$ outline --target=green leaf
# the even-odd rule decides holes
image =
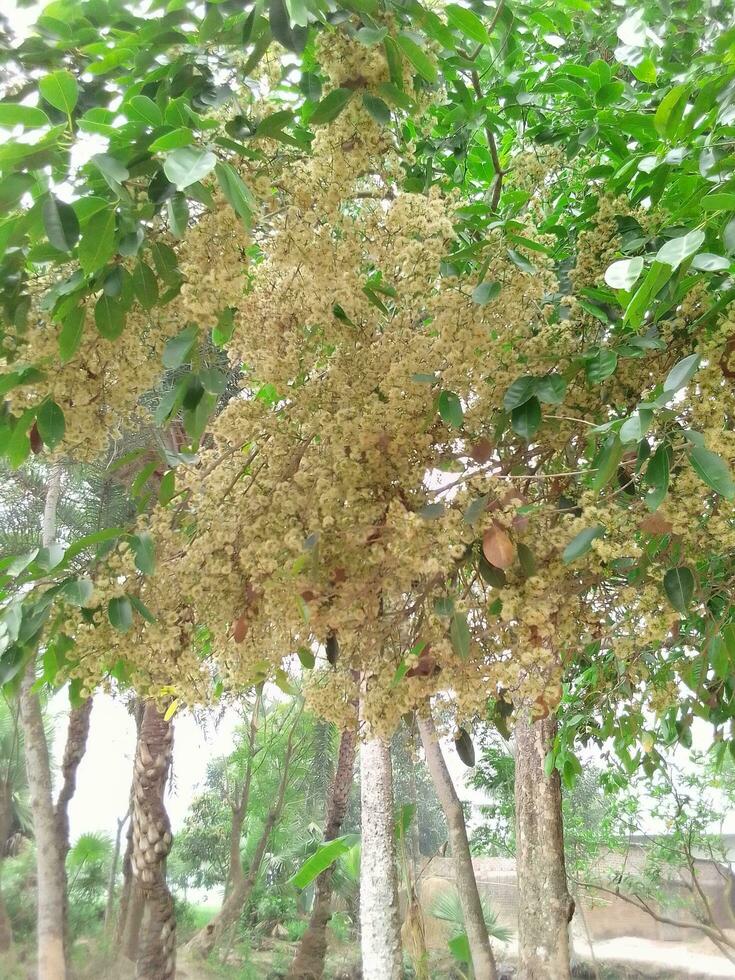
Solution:
[[[356,36],[357,40],[361,43],[367,46],[372,46],[384,40],[388,32],[387,28],[362,27],[357,31]]]
[[[125,632],[132,626],[133,616],[131,602],[126,596],[112,598],[108,604],[108,617],[111,624],[115,629],[121,632]]]
[[[37,414],[36,422],[39,433],[45,444],[51,449],[55,448],[63,439],[65,431],[65,420],[63,410],[53,400],[46,400],[41,406]]]
[[[663,98],[654,115],[654,125],[658,133],[666,139],[673,139],[680,125],[687,102],[688,90],[686,85],[675,85]]]
[[[310,117],[309,122],[314,125],[320,125],[328,123],[334,120],[343,110],[354,94],[352,90],[348,88],[337,88],[330,92],[318,103]]]
[[[185,197],[182,193],[178,193],[167,200],[167,209],[169,224],[172,233],[178,240],[184,237],[188,225],[189,215],[188,203]]]
[[[718,634],[711,638],[709,650],[709,661],[716,676],[722,680],[726,680],[729,675],[731,661],[727,646],[722,636]]]
[[[141,260],[137,263],[132,275],[132,283],[135,294],[139,302],[143,309],[148,310],[154,307],[158,301],[159,297],[158,283],[155,275],[152,270],[146,263]]]
[[[674,392],[686,386],[689,381],[699,368],[701,359],[700,355],[695,353],[686,357],[677,363],[669,372],[664,382],[663,386],[664,392]]]
[[[163,165],[164,172],[169,181],[180,191],[201,180],[211,172],[217,163],[217,158],[212,151],[185,146],[175,150],[168,154]]]
[[[629,416],[625,421],[619,431],[620,440],[622,444],[637,443],[642,439],[650,426],[653,416],[652,410],[640,409]]]
[[[462,931],[458,934],[453,936],[446,941],[450,952],[457,962],[463,964],[468,964],[472,962],[471,952],[468,937],[466,931]]]
[[[675,270],[684,261],[699,250],[705,239],[705,233],[701,230],[694,230],[681,237],[672,239],[660,248],[656,256],[656,261],[670,266]]]
[[[132,606],[146,622],[151,623],[155,622],[156,619],[145,604],[135,595],[131,595],[129,598]]]
[[[535,380],[534,390],[537,398],[543,403],[552,404],[561,404],[564,399],[567,387],[567,382],[561,375],[555,374],[550,374]]]
[[[60,595],[73,604],[83,608],[88,605],[94,591],[94,586],[92,580],[87,577],[81,577],[67,582],[60,591]]]
[[[226,163],[216,163],[215,172],[219,184],[225,198],[248,229],[252,223],[252,217],[256,204],[254,197],[233,167]]]
[[[179,127],[169,132],[162,135],[149,144],[149,150],[152,152],[164,152],[191,145],[194,140],[194,135],[191,129],[184,127]]]
[[[504,408],[509,412],[522,405],[530,399],[535,396],[537,379],[531,376],[523,376],[515,380],[510,386],[505,393],[503,401]]]
[[[735,210],[735,193],[715,193],[702,198],[699,205],[704,211],[730,211]]]
[[[617,435],[611,434],[605,442],[593,463],[594,473],[591,483],[592,489],[598,492],[607,484],[616,472],[623,454],[623,446]]]
[[[50,125],[50,120],[43,110],[36,107],[10,102],[0,102],[0,126],[10,128],[20,125],[28,129],[38,128]]]
[[[428,83],[435,83],[437,80],[437,71],[435,65],[422,48],[411,38],[403,33],[399,33],[395,40],[399,48],[416,70],[418,74],[424,78]]]
[[[438,400],[438,407],[440,416],[447,424],[456,429],[462,428],[464,418],[464,414],[461,402],[457,394],[451,391],[444,391],[440,393]]]
[[[536,560],[534,554],[530,548],[520,541],[516,546],[520,565],[526,577],[531,577],[536,572]]]
[[[46,102],[70,116],[77,103],[79,92],[77,81],[71,73],[65,70],[59,70],[41,78],[38,84],[40,93]]]
[[[722,457],[702,446],[695,446],[688,450],[688,457],[691,465],[697,474],[704,482],[727,500],[735,500],[735,482],[729,465]]]
[[[631,71],[635,78],[645,83],[650,84],[655,83],[657,76],[657,70],[654,62],[650,57],[646,56],[636,65],[631,67]]]
[[[595,539],[603,536],[605,532],[603,525],[595,525],[595,526],[583,529],[569,542],[564,551],[562,557],[564,563],[567,564],[586,554],[591,548],[592,543]]]
[[[115,340],[124,332],[125,322],[125,309],[120,300],[103,293],[95,305],[94,314],[95,324],[100,335],[108,340]]]
[[[374,120],[380,125],[388,125],[391,121],[391,112],[389,107],[383,100],[368,93],[363,93],[363,103],[365,108]]]
[[[107,208],[94,214],[89,220],[83,232],[79,246],[79,262],[85,273],[89,274],[97,271],[102,268],[115,252],[115,211]]]
[[[124,107],[126,113],[130,119],[140,120],[152,127],[163,126],[163,116],[159,107],[153,100],[144,95],[135,95],[128,101]]]
[[[76,307],[69,312],[64,318],[62,328],[59,334],[58,341],[60,358],[62,363],[68,362],[78,350],[84,330],[86,316],[84,308]]]
[[[450,637],[453,648],[460,658],[465,659],[469,656],[470,649],[471,637],[466,614],[464,613],[455,613],[452,617],[450,625]]]
[[[668,490],[670,465],[668,448],[667,444],[661,444],[649,461],[645,474],[646,483],[653,488],[647,494],[645,500],[646,505],[651,511],[655,511],[664,499]]]
[[[608,349],[601,349],[594,357],[587,361],[586,366],[586,376],[590,383],[595,384],[600,383],[615,373],[617,366],[618,358],[616,353]]]
[[[319,846],[313,855],[308,858],[301,867],[292,877],[290,881],[294,886],[301,889],[305,888],[310,884],[325,870],[329,867],[342,855],[347,853],[357,842],[358,838],[354,835],[347,835],[332,840]]]
[[[694,256],[690,268],[702,271],[723,271],[729,269],[731,264],[731,260],[725,257],[711,253],[702,252]]]
[[[178,368],[189,360],[198,338],[198,328],[195,324],[191,324],[166,343],[162,356],[162,361],[165,367],[172,369]]]
[[[314,653],[305,647],[299,647],[297,651],[298,658],[305,669],[313,669],[316,662]]]
[[[672,606],[681,613],[686,614],[690,606],[694,591],[695,579],[691,569],[685,566],[670,568],[664,575],[663,582],[665,592]]]
[[[644,264],[643,256],[634,258],[617,261],[611,264],[607,269],[604,276],[605,281],[611,288],[629,291],[639,278],[643,270]]]
[[[82,537],[73,542],[66,551],[65,556],[65,564],[67,564],[79,554],[95,545],[105,543],[121,536],[124,532],[124,528],[106,528]]]
[[[45,199],[42,209],[42,214],[44,225],[49,242],[61,252],[70,252],[78,241],[80,233],[80,225],[75,211],[72,206],[57,199],[52,194]]]
[[[475,287],[471,295],[472,301],[481,306],[485,305],[498,296],[502,288],[500,282],[482,282]]]
[[[538,397],[534,396],[512,410],[511,419],[511,426],[514,432],[526,440],[530,440],[539,428],[541,421],[541,409]]]
[[[487,30],[478,16],[470,10],[455,4],[449,4],[444,8],[449,24],[456,29],[466,37],[478,44],[488,44],[490,40]]]
[[[135,565],[142,572],[149,575],[153,573],[155,568],[155,548],[152,536],[147,532],[141,532],[132,536],[130,540],[131,546],[135,556]]]

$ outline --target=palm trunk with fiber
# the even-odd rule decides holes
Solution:
[[[496,980],[497,974],[495,962],[489,939],[471,857],[463,810],[441,750],[430,711],[427,709],[426,714],[418,716],[417,721],[429,771],[447,822],[450,849],[455,871],[456,887],[463,915],[465,931],[468,939],[474,973],[476,980]]]
[[[389,744],[386,740],[366,731],[366,737],[360,747],[361,805],[362,839],[360,889],[360,919],[363,980],[398,980],[402,975],[402,956],[397,894],[395,841],[391,761]]]
[[[544,760],[553,743],[557,726],[552,716],[533,722],[526,713],[519,718],[515,731],[516,743],[516,775],[515,779],[517,862],[519,905],[519,975],[528,980],[567,980],[571,977],[570,965],[569,926],[574,910],[574,904],[568,892],[565,866],[562,815],[561,786],[558,772],[554,771],[550,777],[545,774]]]
[[[288,975],[289,980],[318,980],[322,977],[326,952],[326,930],[331,914],[331,906],[333,867],[329,866],[316,879],[314,901],[308,928],[303,936]],[[339,835],[346,810],[352,784],[357,740],[357,732],[351,729],[344,729],[341,735],[339,753],[329,800],[324,835],[325,842],[335,839]]]
[[[169,821],[164,802],[164,796],[172,759],[173,727],[164,717],[154,701],[147,701],[144,708],[135,761],[132,823],[133,835],[132,873],[145,901],[143,932],[137,959],[136,977],[140,980],[171,980],[175,975],[176,941],[176,925],[173,899],[166,883],[166,858],[171,848],[172,838]]]

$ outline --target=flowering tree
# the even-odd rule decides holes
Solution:
[[[392,837],[386,737],[402,715],[438,692],[450,696],[458,723],[484,711],[488,696],[525,726],[550,715],[561,699],[564,672],[597,649],[617,666],[611,689],[624,698],[645,678],[640,655],[657,664],[678,650],[668,690],[643,684],[639,697],[661,714],[676,695],[672,682],[694,656],[680,625],[697,619],[688,641],[719,650],[714,686],[694,694],[729,712],[732,519],[732,279],[735,196],[730,189],[733,39],[699,3],[641,7],[623,18],[613,7],[561,2],[431,9],[363,0],[332,6],[274,0],[267,9],[223,4],[137,13],[117,5],[53,4],[39,21],[38,34],[5,52],[8,82],[0,124],[18,128],[0,152],[9,216],[1,226],[6,410],[0,444],[14,467],[35,451],[89,457],[152,414],[160,427],[176,421],[177,441],[158,459],[141,458],[134,487],[156,489],[158,504],[130,528],[109,529],[71,549],[118,540],[88,579],[67,575],[69,551],[48,552],[10,566],[18,596],[5,613],[8,677],[23,667],[48,620],[47,641],[62,650],[46,680],[77,679],[85,694],[104,677],[193,703],[273,677],[285,689],[290,656],[311,672],[307,700],[342,727],[352,724],[356,696],[368,747],[361,788],[386,802],[363,841],[364,910],[391,904],[391,890],[370,862]],[[380,924],[382,962],[366,962],[366,976],[395,976],[399,967],[396,915]],[[556,732],[550,718],[526,740],[540,751],[536,776]],[[576,762],[568,750],[550,757],[562,771]]]

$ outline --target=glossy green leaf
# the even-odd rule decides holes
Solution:
[[[163,165],[164,172],[169,181],[180,191],[203,179],[213,170],[217,162],[217,158],[212,151],[186,146],[175,150],[167,155]]]
[[[80,225],[74,208],[70,205],[57,199],[53,195],[49,195],[44,201],[42,212],[44,226],[49,242],[56,248],[63,252],[70,252],[79,240],[80,232]]]
[[[564,550],[562,558],[564,563],[567,564],[575,560],[590,551],[592,543],[595,539],[604,536],[604,528],[601,524],[595,526],[583,529],[571,540]]]
[[[79,261],[82,268],[87,274],[97,271],[103,267],[115,253],[115,227],[116,221],[114,209],[105,209],[94,214],[89,220],[84,228],[79,246]]]
[[[511,426],[514,432],[522,438],[528,441],[536,434],[541,422],[541,410],[539,400],[536,396],[533,396],[526,401],[512,410],[511,417]]]
[[[133,615],[131,601],[125,596],[112,598],[108,604],[108,617],[111,624],[114,628],[120,632],[126,632],[132,626],[133,620]]]
[[[689,462],[699,477],[709,486],[727,500],[735,500],[735,482],[731,468],[722,457],[702,446],[694,446],[688,450]]]
[[[457,394],[451,391],[442,391],[439,396],[438,402],[439,414],[444,421],[453,428],[458,429],[462,427],[464,419],[464,414],[461,402]]]
[[[687,613],[691,603],[695,586],[695,580],[691,569],[685,566],[670,568],[664,575],[663,582],[665,592],[672,606],[681,613]]]
[[[69,72],[65,70],[59,70],[41,78],[38,84],[40,93],[46,102],[70,116],[77,103],[79,95],[79,88],[75,77]]]
[[[354,94],[352,90],[348,88],[337,88],[330,92],[318,103],[310,117],[309,122],[314,125],[321,125],[326,124],[334,120],[343,110]]]
[[[54,449],[63,439],[65,432],[65,420],[63,411],[53,400],[47,399],[38,410],[36,421],[38,431],[43,441],[49,449]]]
[[[466,614],[464,613],[455,612],[450,623],[450,637],[453,648],[460,658],[465,659],[469,656],[471,641],[471,637]]]

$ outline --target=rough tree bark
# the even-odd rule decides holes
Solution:
[[[121,848],[122,834],[123,828],[130,815],[130,809],[124,817],[117,819],[117,828],[114,847],[113,854],[108,881],[107,896],[104,920],[104,928],[105,932],[109,932],[112,926],[114,915],[115,886],[116,882]]]
[[[331,916],[331,904],[333,867],[329,866],[316,879],[314,900],[309,924],[302,938],[288,975],[289,980],[318,980],[322,977],[326,952],[326,928]],[[324,841],[331,841],[339,835],[346,810],[352,784],[357,740],[357,732],[346,728],[341,735],[339,753],[328,804],[324,836]]]
[[[402,959],[397,894],[393,794],[390,749],[386,740],[367,732],[360,748],[361,806],[362,836],[360,890],[360,915],[363,980],[398,980],[402,975]]]
[[[519,903],[519,975],[526,980],[567,980],[571,977],[570,964],[569,926],[574,910],[574,904],[568,891],[565,866],[560,781],[557,771],[547,778],[544,769],[544,761],[556,735],[556,720],[551,716],[533,723],[526,714],[520,717],[516,726],[516,775],[515,779],[517,863]]]
[[[186,950],[195,956],[207,957],[219,942],[227,929],[237,921],[251,894],[274,827],[282,814],[290,771],[295,752],[294,739],[303,708],[301,704],[292,723],[286,746],[282,771],[275,800],[267,815],[246,876],[242,863],[238,835],[237,846],[231,850],[230,889],[217,915],[188,942]]]
[[[164,804],[164,796],[172,759],[173,727],[164,717],[154,701],[146,701],[144,708],[134,767],[134,785],[132,819],[133,835],[132,874],[145,900],[145,911],[143,933],[137,959],[136,977],[140,980],[171,980],[175,976],[176,928],[173,899],[166,883],[166,858],[171,848],[172,838],[168,816]]]
[[[424,749],[428,769],[447,822],[450,849],[454,865],[457,891],[463,915],[465,929],[468,939],[474,973],[476,980],[496,980],[497,975],[496,966],[485,922],[470,851],[463,810],[441,750],[431,714],[427,707],[426,713],[417,717],[419,731]]]
[[[68,833],[68,805],[75,791],[77,770],[86,747],[91,699],[71,711],[69,722],[69,730],[63,765],[63,781],[56,806],[54,802],[50,760],[39,695],[32,690],[36,680],[35,657],[31,657],[23,677],[19,699],[30,800],[37,856],[37,969],[40,980],[65,980],[67,973],[67,907],[65,861],[69,846]],[[56,514],[61,488],[61,468],[54,465],[50,475],[43,515],[42,544],[48,548],[56,538]]]

